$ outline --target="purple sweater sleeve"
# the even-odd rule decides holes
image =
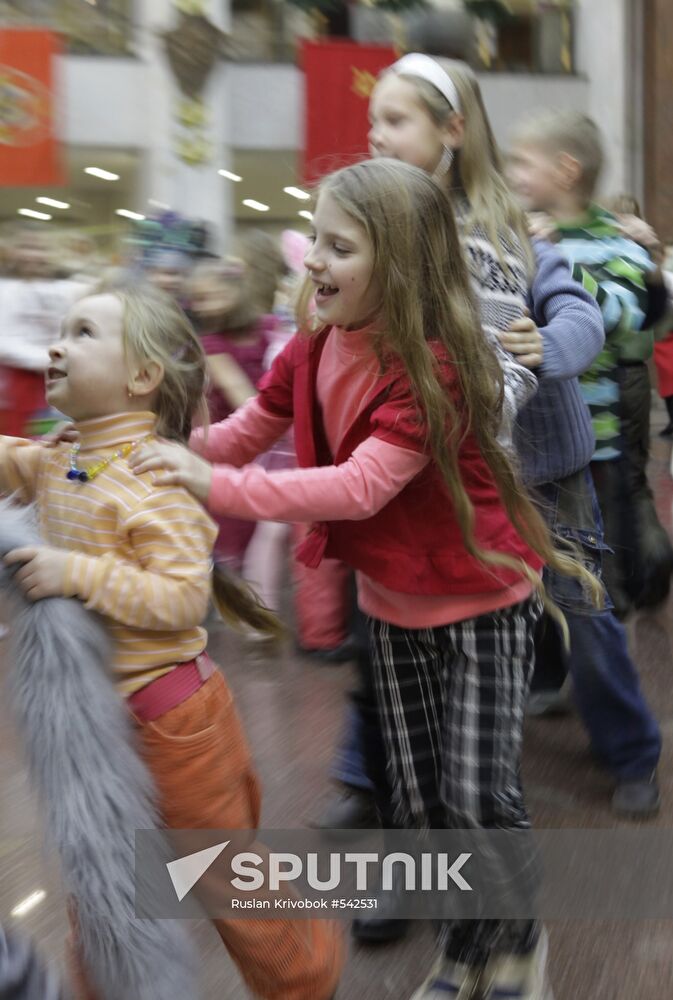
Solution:
[[[564,260],[551,244],[534,242],[537,270],[532,286],[529,307],[544,340],[544,358],[537,393],[519,413],[515,433],[515,445],[524,482],[530,486],[561,480],[583,469],[590,461],[595,445],[590,413],[581,393],[577,377],[587,369],[600,351],[604,341],[603,323],[600,311],[593,299],[572,277]]]
[[[536,240],[533,244],[536,263],[536,271],[530,290],[530,310],[544,340],[543,364],[537,372],[542,379],[555,380],[568,379],[582,375],[591,365],[603,346],[605,337],[603,320],[598,303],[572,276],[566,260],[550,243]]]

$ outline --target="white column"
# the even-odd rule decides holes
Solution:
[[[601,191],[607,195],[623,191],[631,193],[639,180],[634,175],[633,147],[638,141],[633,129],[632,109],[632,53],[631,0],[576,0],[576,51],[577,69],[589,79],[589,104],[586,112],[599,124],[603,135],[606,162],[601,184]]]
[[[149,200],[159,202],[188,217],[205,220],[213,233],[216,250],[226,250],[232,230],[231,185],[218,175],[217,169],[229,163],[229,120],[225,63],[218,60],[215,64],[201,96],[205,104],[208,125],[206,130],[213,150],[207,162],[192,166],[182,161],[174,151],[179,128],[175,115],[181,91],[172,73],[164,47],[163,32],[177,27],[180,16],[172,0],[139,0],[137,7],[139,23],[137,47],[139,56],[147,66],[148,106],[147,139],[137,210],[145,213],[150,209]],[[213,24],[223,31],[228,24],[229,0],[205,0],[206,15]]]

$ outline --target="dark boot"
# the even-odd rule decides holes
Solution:
[[[642,779],[619,782],[616,787],[612,800],[612,807],[614,812],[619,815],[639,819],[656,816],[659,811],[660,805],[660,796],[656,773]]]
[[[400,892],[402,883],[398,872],[394,876],[395,881],[393,890],[385,892],[381,891],[376,892],[377,905],[374,916],[357,918],[352,923],[351,932],[356,941],[367,944],[378,944],[391,943],[404,937],[408,929],[409,921],[398,916],[400,908]]]

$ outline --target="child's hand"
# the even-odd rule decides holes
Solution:
[[[529,317],[524,317],[512,323],[508,330],[497,335],[504,349],[514,355],[519,363],[531,369],[541,366],[543,360],[544,344],[543,339],[533,319]]]
[[[155,470],[161,470],[161,474],[155,478],[156,485],[181,485],[187,488],[196,498],[205,503],[210,491],[212,475],[212,466],[207,462],[183,446],[175,443],[154,441],[140,447],[129,456],[129,464],[136,475]]]
[[[54,447],[61,443],[75,443],[79,440],[80,436],[73,423],[68,421],[64,421],[57,425],[49,434],[42,437],[41,443],[48,447]]]
[[[9,565],[23,564],[16,574],[16,579],[27,598],[34,601],[50,597],[65,597],[65,579],[66,563],[69,555],[68,551],[47,546],[16,548],[4,556],[4,562]]]
[[[618,217],[621,230],[626,236],[646,249],[649,253],[654,263],[659,266],[663,263],[664,255],[664,250],[656,231],[648,223],[636,216],[623,214]]]
[[[550,216],[543,212],[532,212],[527,214],[527,218],[530,237],[545,240],[552,242],[556,242],[559,237],[558,229],[554,221]]]

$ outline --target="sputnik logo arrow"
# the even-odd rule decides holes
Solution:
[[[226,841],[211,847],[183,857],[171,862],[166,865],[179,902],[182,900],[216,860],[230,842]]]

